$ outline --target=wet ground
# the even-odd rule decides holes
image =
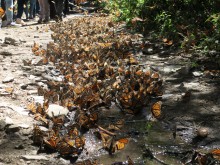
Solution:
[[[167,164],[172,165],[186,164],[191,160],[195,150],[203,153],[207,153],[213,149],[220,148],[220,138],[219,134],[220,128],[220,77],[206,74],[206,70],[213,69],[209,63],[204,62],[200,67],[194,67],[195,57],[199,58],[202,56],[196,54],[181,52],[178,50],[174,51],[169,47],[146,40],[149,44],[146,50],[137,53],[136,56],[142,61],[140,65],[147,65],[153,70],[157,71],[162,75],[164,95],[162,97],[162,107],[163,119],[158,121],[153,119],[150,110],[151,105],[145,107],[137,116],[124,115],[117,106],[113,104],[111,109],[102,109],[103,116],[107,115],[112,117],[107,121],[100,119],[100,123],[107,123],[112,120],[114,121],[121,117],[126,118],[126,124],[121,134],[129,138],[129,142],[123,150],[119,151],[112,155],[102,149],[102,142],[94,136],[95,129],[90,130],[85,134],[86,142],[85,149],[77,160],[93,159],[97,159],[100,164],[108,165],[117,162],[123,164],[122,162],[126,163],[128,155],[136,164]],[[38,154],[39,147],[32,145],[33,116],[29,114],[26,106],[30,100],[39,100],[43,98],[37,96],[37,87],[43,83],[46,78],[56,77],[54,67],[50,65],[44,65],[40,62],[40,57],[34,56],[31,49],[35,41],[44,47],[51,41],[51,32],[48,25],[36,25],[35,22],[28,22],[29,26],[14,28],[4,28],[0,30],[0,138],[0,164],[69,164],[73,162],[68,159],[60,157],[57,153],[42,153]],[[203,136],[197,132],[202,129],[206,129],[208,136]],[[66,17],[66,19],[74,19],[73,15]],[[220,68],[214,67],[215,70]]]

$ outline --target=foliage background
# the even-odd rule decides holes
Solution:
[[[201,48],[204,50],[213,50],[220,51],[219,41],[220,35],[220,0],[103,0],[101,3],[105,10],[106,11],[113,14],[116,20],[121,21],[126,21],[127,25],[133,27],[133,29],[140,31],[144,34],[147,35],[152,32],[163,39],[164,38],[175,41],[174,43],[180,44],[183,47],[192,47]]]

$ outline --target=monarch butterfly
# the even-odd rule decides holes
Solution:
[[[74,136],[78,136],[79,134],[79,133],[78,129],[74,126],[71,127],[71,125],[68,130],[69,137],[70,135],[71,137]]]
[[[0,18],[3,18],[5,14],[5,12],[3,8],[1,6],[0,9]]]
[[[54,135],[53,135],[48,138],[43,138],[43,140],[47,147],[48,146],[49,148],[56,149],[56,147],[58,143],[60,140],[59,138]]]
[[[115,144],[115,145],[117,149],[117,150],[121,150],[124,149],[126,144],[128,143],[128,139],[127,138],[124,138],[117,140]]]
[[[45,134],[40,128],[38,125],[34,125],[33,134],[33,142],[36,144],[42,144],[43,138],[43,137]]]
[[[212,151],[211,152],[214,158],[220,160],[220,149],[215,149]]]
[[[108,127],[109,130],[115,130],[115,131],[119,130],[123,127],[124,123],[124,120],[122,119],[120,120],[119,120],[114,124],[110,124]]]
[[[157,118],[157,119],[161,117],[161,109],[162,103],[163,102],[159,101],[155,103],[154,103],[151,108],[152,115],[156,118]]]
[[[128,161],[128,165],[134,165],[134,163],[132,159],[128,156],[127,157]]]
[[[64,115],[62,115],[57,117],[53,116],[52,120],[55,126],[56,125],[63,125],[64,123]],[[54,115],[53,112],[52,115]]]
[[[108,48],[112,46],[112,43],[98,43],[99,46],[103,48]]]
[[[62,141],[57,144],[57,149],[61,155],[67,155],[75,153],[77,151],[76,148],[75,148],[70,145],[65,141]]]
[[[36,107],[34,102],[30,103],[32,104],[27,105],[27,109],[31,111],[32,113],[36,114]]]
[[[64,140],[69,146],[74,147],[75,145],[75,140],[70,137],[64,137]]]
[[[101,138],[103,143],[103,147],[107,149],[109,149],[111,147],[113,139],[113,136],[110,135],[106,133],[102,132],[100,132]]]
[[[84,147],[85,143],[85,139],[82,137],[76,137],[75,140],[75,146],[78,148]]]
[[[75,165],[98,165],[98,164],[97,160],[86,160],[84,161],[75,163]]]
[[[152,74],[151,77],[153,79],[154,79],[158,80],[159,78],[159,74],[160,73],[156,72]]]

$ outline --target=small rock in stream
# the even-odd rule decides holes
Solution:
[[[198,129],[197,132],[197,136],[200,137],[204,138],[208,136],[209,132],[208,128],[202,127]]]

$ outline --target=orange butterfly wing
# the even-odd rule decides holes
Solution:
[[[152,115],[156,118],[157,118],[157,119],[161,117],[161,109],[162,103],[163,102],[159,101],[155,103],[154,103],[151,108]]]
[[[125,138],[117,140],[115,144],[117,149],[117,150],[121,150],[125,148],[125,146],[128,142],[128,139]]]

